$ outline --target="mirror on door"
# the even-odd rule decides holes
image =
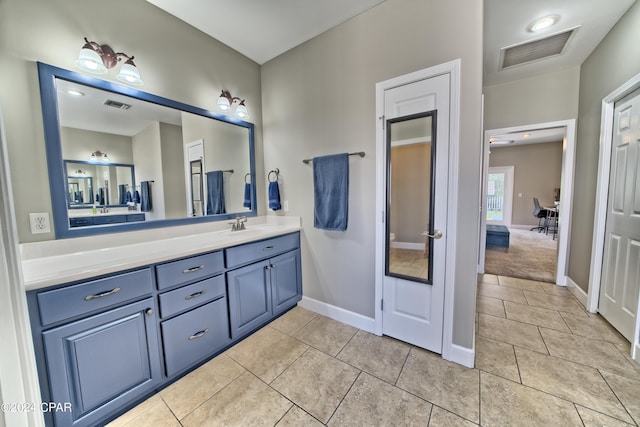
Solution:
[[[191,200],[192,216],[204,216],[203,192],[202,163],[202,159],[195,160],[190,161],[190,171],[191,183],[190,187],[191,193]]]
[[[387,175],[386,262],[386,275],[430,284],[432,280],[432,255],[434,230],[433,223],[433,214],[434,180],[433,176],[435,155],[436,110],[418,114],[391,119],[387,121],[386,143],[387,157]]]

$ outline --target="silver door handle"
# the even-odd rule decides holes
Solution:
[[[443,236],[442,232],[439,230],[435,230],[434,234],[432,235],[427,233],[426,236],[430,238],[437,239],[441,239]]]

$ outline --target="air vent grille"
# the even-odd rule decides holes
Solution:
[[[131,105],[117,101],[109,99],[106,99],[103,103],[104,105],[115,108],[123,110],[127,110],[131,108]]]
[[[501,55],[500,70],[504,69],[558,55],[563,52],[568,42],[576,31],[578,27],[544,38],[512,46],[501,49]]]

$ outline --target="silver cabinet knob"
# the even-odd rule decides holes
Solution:
[[[154,313],[153,309],[149,308],[146,311],[145,309],[145,314],[149,316],[153,315]]]

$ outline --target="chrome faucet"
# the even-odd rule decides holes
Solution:
[[[244,230],[246,229],[245,224],[247,221],[247,217],[245,216],[239,216],[235,218],[235,222],[228,223],[232,225],[231,230],[232,231],[237,231]]]
[[[100,211],[100,213],[106,213],[110,212],[110,209],[107,208],[104,204]]]

